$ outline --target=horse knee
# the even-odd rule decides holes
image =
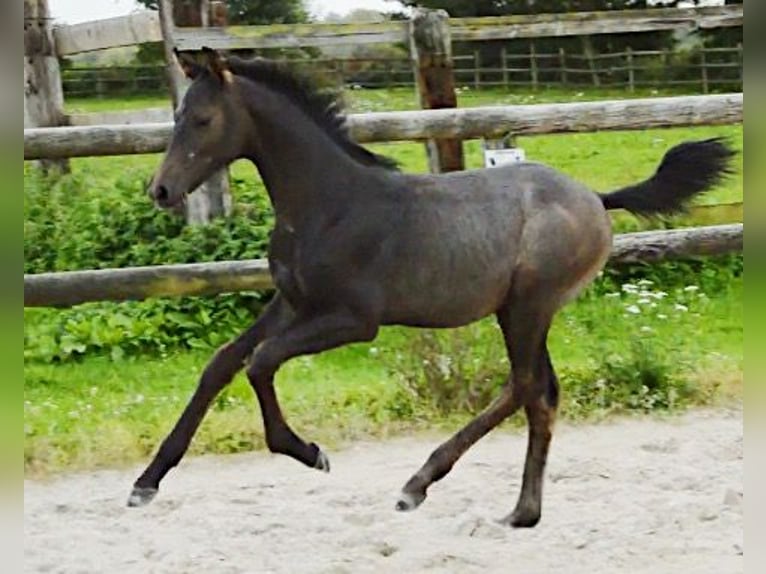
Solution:
[[[203,370],[200,380],[200,385],[204,387],[217,388],[221,388],[230,382],[239,370],[243,368],[244,355],[236,346],[233,342],[229,342],[218,348]]]
[[[249,359],[246,374],[252,386],[257,389],[259,385],[266,384],[270,384],[278,365],[277,361],[272,357],[268,346],[264,344],[255,349]]]

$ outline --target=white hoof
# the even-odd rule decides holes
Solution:
[[[319,450],[316,461],[314,467],[319,470],[329,473],[330,471],[330,463],[328,458],[323,451]]]
[[[140,507],[149,504],[154,498],[158,492],[158,488],[148,487],[134,487],[129,497],[127,504],[128,507]]]
[[[424,501],[426,497],[425,493],[421,494],[415,494],[403,491],[401,494],[399,499],[396,504],[396,510],[401,511],[411,511],[415,509]]]

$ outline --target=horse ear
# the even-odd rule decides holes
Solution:
[[[232,79],[232,74],[229,68],[228,63],[224,57],[217,51],[205,46],[206,47],[202,47],[202,53],[209,71],[214,77],[218,78],[221,83],[230,83]]]
[[[186,76],[188,78],[192,80],[196,79],[204,69],[194,58],[191,54],[179,51],[176,47],[173,51],[179,65]]]

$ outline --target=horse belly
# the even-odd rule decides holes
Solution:
[[[412,266],[407,277],[401,275],[402,268],[398,269],[395,280],[388,285],[383,323],[427,327],[456,327],[470,323],[495,312],[503,303],[510,288],[512,269],[512,260],[505,258],[491,262],[474,259],[448,262],[442,265],[436,265],[434,260],[425,260],[418,266]]]

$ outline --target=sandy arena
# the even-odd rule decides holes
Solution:
[[[328,452],[333,467],[330,475],[310,470],[287,458],[265,453],[187,459],[167,476],[155,501],[146,508],[130,509],[124,505],[132,483],[140,468],[63,476],[45,482],[25,480],[25,571],[30,572],[105,573],[383,573],[562,572],[571,574],[600,572],[725,574],[743,572],[743,433],[741,408],[694,411],[669,419],[644,418],[587,426],[558,424],[547,471],[542,522],[532,530],[513,530],[495,522],[511,510],[518,494],[526,442],[525,434],[500,430],[482,440],[457,464],[450,475],[429,490],[429,497],[415,513],[400,513],[393,510],[398,490],[444,436],[424,436],[380,442],[358,443],[340,452]]]

